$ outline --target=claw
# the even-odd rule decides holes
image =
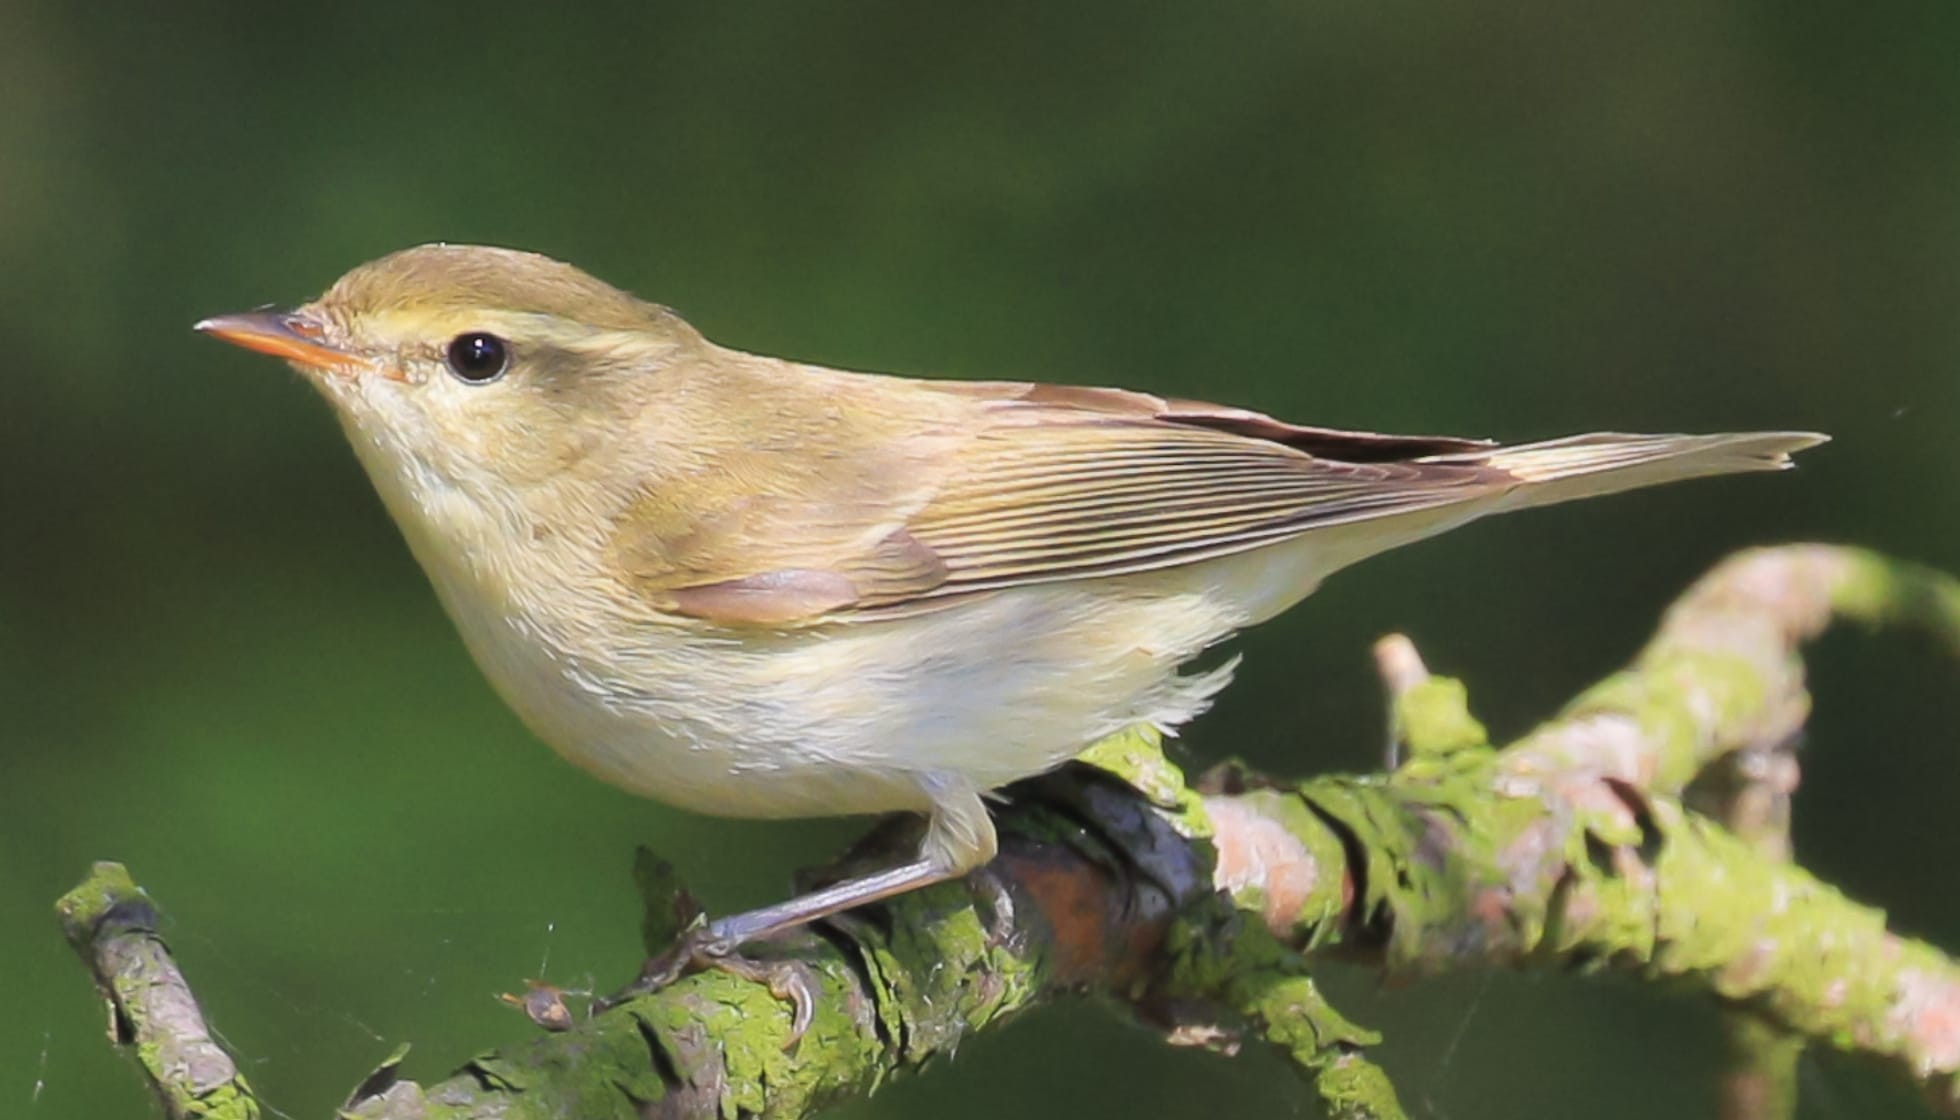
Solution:
[[[633,999],[660,990],[688,974],[712,967],[732,950],[709,926],[698,922],[679,936],[669,948],[645,961],[637,978],[624,988],[593,1003],[594,1013],[603,1012]]]
[[[772,996],[792,1005],[791,1031],[782,1048],[786,1051],[793,1049],[807,1031],[813,1020],[816,1006],[815,977],[811,969],[799,960],[763,960],[730,955],[720,957],[710,966],[747,980],[766,984]]]
[[[718,932],[712,924],[696,924],[684,933],[667,950],[645,962],[637,979],[616,993],[594,1003],[593,1012],[602,1012],[638,997],[660,990],[686,975],[711,969],[721,971],[745,980],[767,984],[772,996],[792,1005],[792,1030],[783,1048],[788,1051],[798,1043],[812,1023],[816,1005],[814,973],[803,962],[791,960],[762,960],[738,955],[739,942]]]

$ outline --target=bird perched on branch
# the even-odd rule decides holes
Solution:
[[[973,870],[996,852],[987,791],[1062,764],[1095,740],[1138,722],[1173,728],[1201,712],[1225,674],[1181,675],[1181,665],[1233,632],[1286,610],[1341,567],[1489,514],[1702,476],[1776,469],[1824,436],[1795,432],[1700,435],[1593,434],[1517,446],[1295,426],[1255,412],[1119,390],[1008,382],[930,381],[848,372],[735,351],[710,342],[667,308],[636,299],[560,261],[508,249],[428,244],[359,267],[300,308],[207,318],[197,329],[288,361],[324,394],[478,664],[528,726],[562,755],[611,784],[694,811],[740,817],[800,817],[913,810],[928,822],[915,860],[709,925],[693,950],[726,955],[742,942]]]

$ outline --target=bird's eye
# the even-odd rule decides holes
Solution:
[[[455,337],[448,345],[445,357],[447,366],[455,376],[468,383],[480,384],[495,380],[504,373],[509,363],[508,345],[497,336],[481,332],[470,332]]]

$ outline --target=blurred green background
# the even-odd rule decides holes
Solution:
[[[1845,540],[1960,569],[1959,470],[1949,444],[1960,387],[1960,6],[1940,0],[1862,6],[1685,0],[1605,7],[1546,0],[1176,4],[642,3],[501,16],[480,5],[88,5],[0,0],[0,512],[0,961],[0,1114],[43,1120],[147,1114],[140,1084],[101,1040],[101,1015],[48,910],[93,858],[122,858],[167,907],[181,961],[254,1082],[293,1116],[322,1117],[402,1039],[421,1078],[533,1029],[491,997],[531,977],[612,987],[635,967],[631,847],[645,840],[678,860],[721,910],[779,896],[790,870],[861,826],[711,822],[630,798],[577,773],[528,738],[474,671],[320,402],[278,365],[191,335],[198,316],[309,297],[354,263],[427,239],[538,248],[669,304],[723,343],[861,369],[1118,384],[1243,404],[1312,423],[1527,439],[1593,429],[1813,428],[1838,437],[1792,475],[1711,481],[1487,524],[1365,565],[1251,637],[1239,683],[1184,741],[1194,761],[1237,751],[1280,773],[1375,766],[1383,731],[1367,643],[1406,628],[1500,731],[1518,731],[1634,650],[1672,594],[1731,548],[1794,537]],[[1705,1002],[1625,982],[1495,974],[1394,990],[1339,972],[1329,982],[1352,1016],[1390,1032],[1383,1056],[1418,1116],[1706,1116],[1719,1033]],[[1911,931],[1960,949],[1954,671],[1924,640],[1846,635],[1823,643],[1798,827],[1801,858]],[[1312,1115],[1308,1095],[1275,1060],[1177,1053],[1092,1006],[1040,1013],[846,1113],[854,1117]],[[1823,1058],[1805,1067],[1806,1116],[1916,1115],[1911,1095],[1859,1065]]]

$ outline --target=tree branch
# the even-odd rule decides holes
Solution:
[[[65,935],[81,955],[108,1007],[110,1039],[135,1053],[166,1114],[174,1118],[197,1117],[213,1120],[258,1120],[259,1104],[231,1057],[215,1043],[190,990],[158,932],[159,917],[147,897],[118,863],[97,863],[87,878],[55,904]]]
[[[1610,968],[1697,985],[1778,1036],[1886,1057],[1948,1111],[1960,1111],[1960,967],[1933,947],[1888,933],[1881,918],[1788,863],[1778,842],[1794,782],[1750,760],[1783,758],[1809,707],[1794,646],[1836,616],[1929,622],[1960,644],[1960,588],[1944,577],[1850,550],[1802,546],[1742,554],[1685,594],[1637,661],[1512,746],[1493,748],[1456,682],[1430,676],[1406,641],[1378,646],[1403,761],[1389,774],[1275,784],[1240,767],[1221,767],[1194,792],[1143,731],[1097,745],[1080,765],[1016,787],[1001,820],[1002,856],[982,873],[865,911],[765,949],[816,992],[816,1016],[800,1039],[765,973],[706,972],[465,1067],[455,1077],[425,1087],[379,1070],[348,1105],[355,1117],[584,1117],[803,1116],[862,1094],[1024,1010],[1067,995],[1111,996],[1175,1041],[1232,1052],[1249,1036],[1279,1047],[1311,1080],[1333,1116],[1401,1116],[1387,1078],[1363,1056],[1374,1038],[1318,998],[1309,969],[1319,955],[1337,952],[1402,976],[1489,965]],[[250,1092],[213,1045],[127,876],[101,869],[62,904],[66,929],[114,1002],[172,1116],[212,1115],[202,1101],[220,1093],[250,1109]],[[1730,827],[1683,807],[1690,781],[1722,771],[1749,778],[1708,802]],[[900,825],[878,829],[844,863],[887,860],[910,842]],[[171,1046],[218,1059],[148,1061]],[[142,1001],[168,994],[167,1014]]]

